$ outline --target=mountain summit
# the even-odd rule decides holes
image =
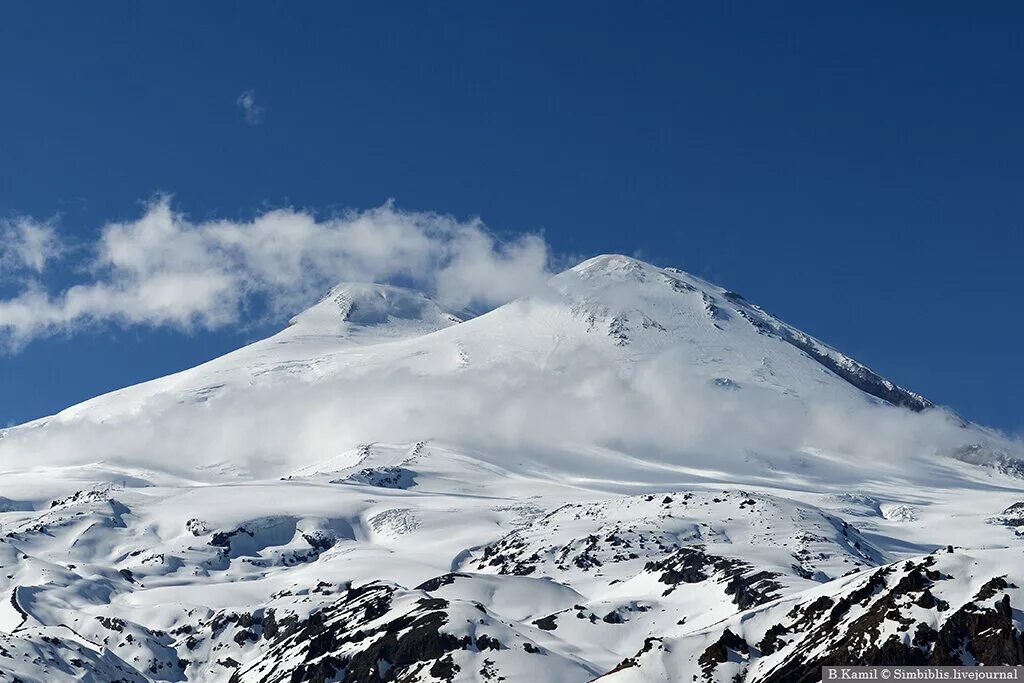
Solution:
[[[888,380],[830,346],[786,324],[742,296],[674,268],[659,268],[627,256],[602,254],[551,278],[547,290],[516,300],[478,317],[467,311],[450,311],[421,292],[382,284],[344,283],[333,287],[318,303],[293,317],[288,328],[273,336],[191,370],[92,400],[64,411],[56,419],[107,419],[122,413],[138,414],[138,404],[173,399],[177,402],[206,402],[220,394],[294,379],[343,380],[348,376],[405,369],[417,375],[435,376],[498,365],[520,364],[524,372],[555,371],[559,364],[593,362],[604,370],[615,368],[627,375],[670,354],[682,376],[719,386],[769,391],[800,402],[851,402],[879,401],[919,412],[934,406],[929,400]]]
[[[0,431],[0,593],[0,679],[53,682],[462,681],[772,681],[814,680],[822,664],[840,663],[1024,664],[1021,633],[1024,470],[1020,444],[954,415],[733,293],[690,274],[617,255],[604,255],[553,276],[545,288],[481,315],[449,310],[420,291],[379,284],[341,283],[278,334],[184,372],[106,394],[35,422]]]
[[[609,313],[609,331],[622,345],[630,342],[626,330],[631,326],[663,332],[675,343],[698,335],[709,327],[723,333],[705,340],[704,349],[727,350],[741,338],[750,349],[762,355],[762,361],[780,353],[791,353],[778,346],[777,342],[793,347],[813,361],[867,394],[896,405],[919,411],[934,406],[930,401],[879,376],[868,368],[820,341],[782,322],[742,296],[674,268],[660,269],[632,258],[619,255],[603,255],[591,259],[554,278],[553,285],[571,296],[590,302],[595,311],[604,310]],[[612,313],[606,306],[611,302],[619,303],[622,310]],[[761,339],[750,340],[751,333],[758,335]],[[665,319],[664,325],[652,315]]]
[[[337,338],[358,339],[378,342],[398,337],[423,335],[462,322],[466,314],[459,315],[444,310],[435,302],[418,291],[389,285],[358,283],[342,283],[334,287],[316,304],[290,319],[291,333],[329,335]]]

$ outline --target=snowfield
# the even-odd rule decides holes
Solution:
[[[746,298],[683,272],[616,255],[596,257],[552,278],[547,289],[484,314],[446,310],[421,293],[386,285],[340,284],[275,336],[181,373],[100,396],[50,417],[0,432],[0,682],[510,681],[816,681],[820,665],[842,663],[1024,664],[1024,450],[1018,442],[966,421],[769,314]]]

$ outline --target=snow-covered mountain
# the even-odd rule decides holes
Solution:
[[[962,419],[788,324],[741,296],[682,272],[615,255],[596,257],[552,278],[546,289],[482,315],[448,310],[418,292],[384,285],[340,284],[277,335],[192,369],[93,399],[0,436],[0,659],[0,681],[519,681],[814,680],[823,663],[1024,663],[1021,606],[1024,595],[1024,453],[1018,443]]]

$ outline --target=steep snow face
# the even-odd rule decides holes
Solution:
[[[951,547],[856,575],[728,619],[707,629],[697,629],[674,637],[649,639],[634,657],[626,658],[607,678],[614,682],[641,682],[670,680],[723,681],[739,680],[778,683],[819,679],[821,666],[852,664],[917,666],[1024,665],[1019,605],[1024,601],[1018,566],[1008,565],[1020,554],[986,550],[967,552]]]
[[[676,269],[659,269],[631,258],[617,255],[606,255],[593,258],[556,277],[551,283],[572,302],[574,311],[583,316],[590,330],[604,329],[617,345],[639,344],[660,347],[689,342],[702,353],[729,354],[717,357],[715,362],[722,367],[746,368],[761,363],[754,381],[765,382],[767,372],[775,376],[776,384],[795,391],[803,384],[814,383],[822,368],[872,397],[917,411],[934,406],[927,399],[892,383],[851,358],[779,320],[743,297]],[[784,372],[767,370],[774,359],[788,364]],[[721,385],[729,386],[730,378],[722,378]],[[803,363],[810,359],[817,365]]]
[[[479,316],[449,311],[419,292],[381,285],[340,284],[278,334],[190,370],[93,399],[45,419],[0,433],[0,681],[343,681],[629,680],[794,680],[837,658],[1021,664],[1022,515],[1021,445],[945,412],[735,294],[691,275],[615,255],[596,257],[552,278],[548,289]]]

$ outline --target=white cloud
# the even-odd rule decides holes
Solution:
[[[865,471],[877,481],[965,483],[978,473],[942,456],[983,437],[995,447],[1021,448],[977,430],[965,430],[943,410],[921,413],[837,396],[809,403],[770,388],[750,386],[728,393],[709,384],[685,349],[675,348],[617,365],[569,344],[541,362],[513,354],[500,363],[471,365],[453,374],[417,372],[401,365],[343,370],[309,381],[297,377],[258,381],[198,402],[179,392],[122,396],[119,410],[114,401],[50,420],[44,428],[27,427],[0,434],[0,463],[36,462],[65,465],[105,462],[189,475],[194,468],[224,461],[267,477],[283,476],[298,466],[325,460],[360,444],[430,441],[455,446],[496,465],[575,476],[582,471],[598,479],[673,487],[693,484],[697,472],[742,477],[745,485],[804,482],[827,488],[863,484]],[[609,449],[627,455],[603,460],[593,448]]]
[[[250,89],[245,91],[237,98],[236,103],[242,111],[245,122],[254,126],[259,125],[262,121],[264,112],[264,108],[257,103],[254,91]]]
[[[71,331],[90,324],[169,326],[181,329],[209,329],[240,322],[253,302],[265,303],[271,316],[284,317],[302,309],[327,287],[343,280],[410,282],[438,296],[442,303],[459,307],[469,304],[493,306],[538,287],[547,277],[548,246],[537,236],[527,235],[510,242],[498,241],[479,220],[462,221],[441,214],[401,211],[388,204],[375,209],[322,219],[307,211],[280,209],[268,211],[248,221],[220,220],[194,222],[173,209],[167,197],[153,201],[138,220],[106,224],[92,248],[87,270],[91,278],[56,293],[48,293],[35,281],[25,283],[17,295],[0,301],[0,340],[15,348],[38,336]],[[25,222],[32,230],[18,232],[32,237],[13,244],[10,258],[41,275],[51,262],[57,237],[38,238],[40,224]]]
[[[538,235],[528,235],[511,244],[497,244],[494,238],[482,230],[467,231],[463,239],[453,242],[450,261],[437,274],[438,298],[457,306],[464,306],[475,300],[488,304],[502,303],[525,293],[534,285],[538,285],[537,274],[545,272],[549,256],[547,245]]]
[[[0,277],[20,271],[27,270],[37,273],[41,272],[51,260],[57,257],[61,251],[61,245],[53,225],[47,222],[39,222],[27,217],[20,217],[10,221],[0,221]]]

